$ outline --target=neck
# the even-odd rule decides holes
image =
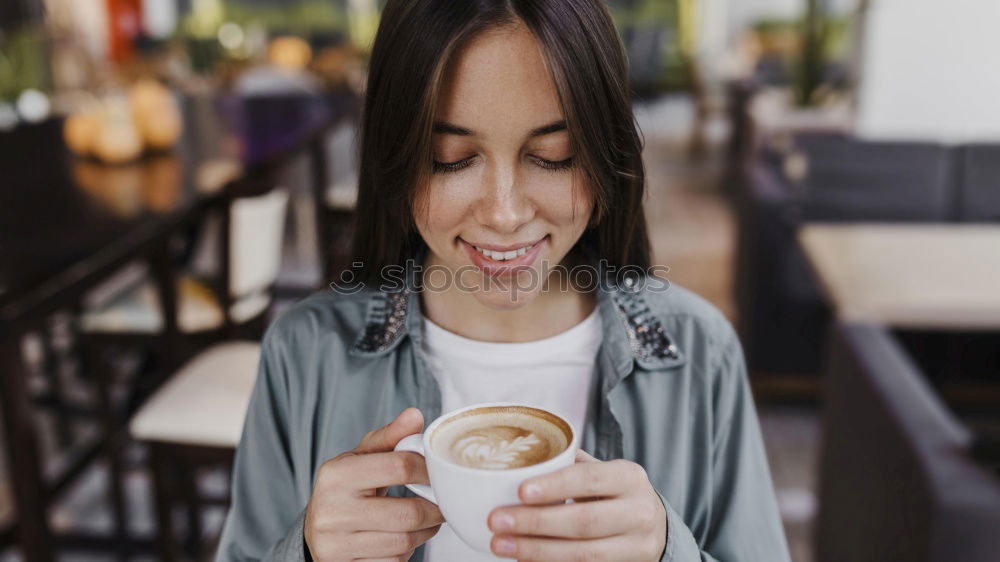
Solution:
[[[582,322],[596,307],[596,298],[594,294],[575,290],[543,290],[526,304],[513,308],[497,309],[484,305],[472,292],[450,288],[443,291],[424,291],[420,293],[422,312],[431,321],[449,331],[473,340],[508,343],[534,341],[553,336],[565,331]]]

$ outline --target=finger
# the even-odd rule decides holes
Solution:
[[[358,531],[349,535],[344,542],[344,552],[349,553],[356,558],[368,558],[391,557],[403,555],[415,549],[435,535],[440,527],[436,526],[431,528],[409,532]]]
[[[582,449],[578,449],[575,460],[576,463],[585,462],[601,462],[600,460],[594,457]],[[576,503],[585,502],[600,501],[604,498],[596,497],[580,497],[568,499],[568,503]]]
[[[406,532],[426,529],[437,526],[445,521],[437,505],[422,498],[407,498],[381,497],[362,500],[358,505],[363,515],[357,526],[357,531]]]
[[[406,451],[374,453],[345,457],[338,463],[336,478],[339,486],[356,492],[391,486],[409,484],[430,484],[424,458],[415,453]]]
[[[616,496],[639,484],[646,478],[645,472],[639,464],[619,459],[610,461],[588,462],[578,463],[554,472],[526,480],[519,488],[519,496],[522,502],[527,504],[550,503],[572,498],[601,497]]]
[[[632,538],[624,535],[606,538],[578,540],[513,536],[509,535],[498,535],[491,540],[491,550],[498,556],[516,559],[520,562],[553,562],[583,560],[630,560],[641,559],[643,555],[633,545]]]
[[[628,501],[613,499],[592,502],[549,506],[507,506],[495,509],[488,519],[489,528],[496,534],[501,534],[563,538],[597,538],[613,536],[627,532],[641,523],[639,514]]]
[[[399,441],[408,436],[423,431],[423,415],[417,408],[406,408],[392,422],[365,435],[354,451],[361,454],[366,453],[392,451]]]

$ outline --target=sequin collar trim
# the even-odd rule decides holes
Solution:
[[[680,351],[658,317],[652,312],[646,300],[641,293],[625,290],[616,290],[611,292],[611,297],[624,327],[630,348],[634,357],[645,366],[655,367],[668,365],[681,359]]]
[[[405,331],[407,306],[410,293],[409,289],[405,288],[397,292],[386,292],[380,291],[373,294],[369,302],[368,313],[365,326],[355,343],[353,349],[354,353],[367,354],[378,354],[389,350],[401,337]]]
[[[653,368],[675,365],[683,361],[682,353],[657,316],[651,309],[641,292],[623,288],[610,291],[610,296],[623,326],[628,344],[634,358],[644,367]],[[352,353],[363,355],[376,355],[384,353],[395,347],[406,332],[408,304],[411,293],[407,287],[397,292],[374,292],[369,302],[367,319],[363,330],[353,346]]]

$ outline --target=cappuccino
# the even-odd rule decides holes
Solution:
[[[572,443],[572,429],[560,418],[543,410],[524,406],[490,406],[467,411],[448,419],[435,430],[430,440],[431,448],[453,463],[471,468],[500,470],[518,468],[542,463],[560,454]]]

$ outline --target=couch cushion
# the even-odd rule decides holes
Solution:
[[[1000,222],[1000,144],[979,144],[965,146],[961,151],[961,161],[962,165],[959,198],[959,220],[973,222]]]
[[[801,137],[795,143],[805,157],[807,170],[798,196],[803,220],[822,221],[946,221],[952,217],[952,151],[947,146],[926,143],[870,142],[828,135],[820,137]]]

